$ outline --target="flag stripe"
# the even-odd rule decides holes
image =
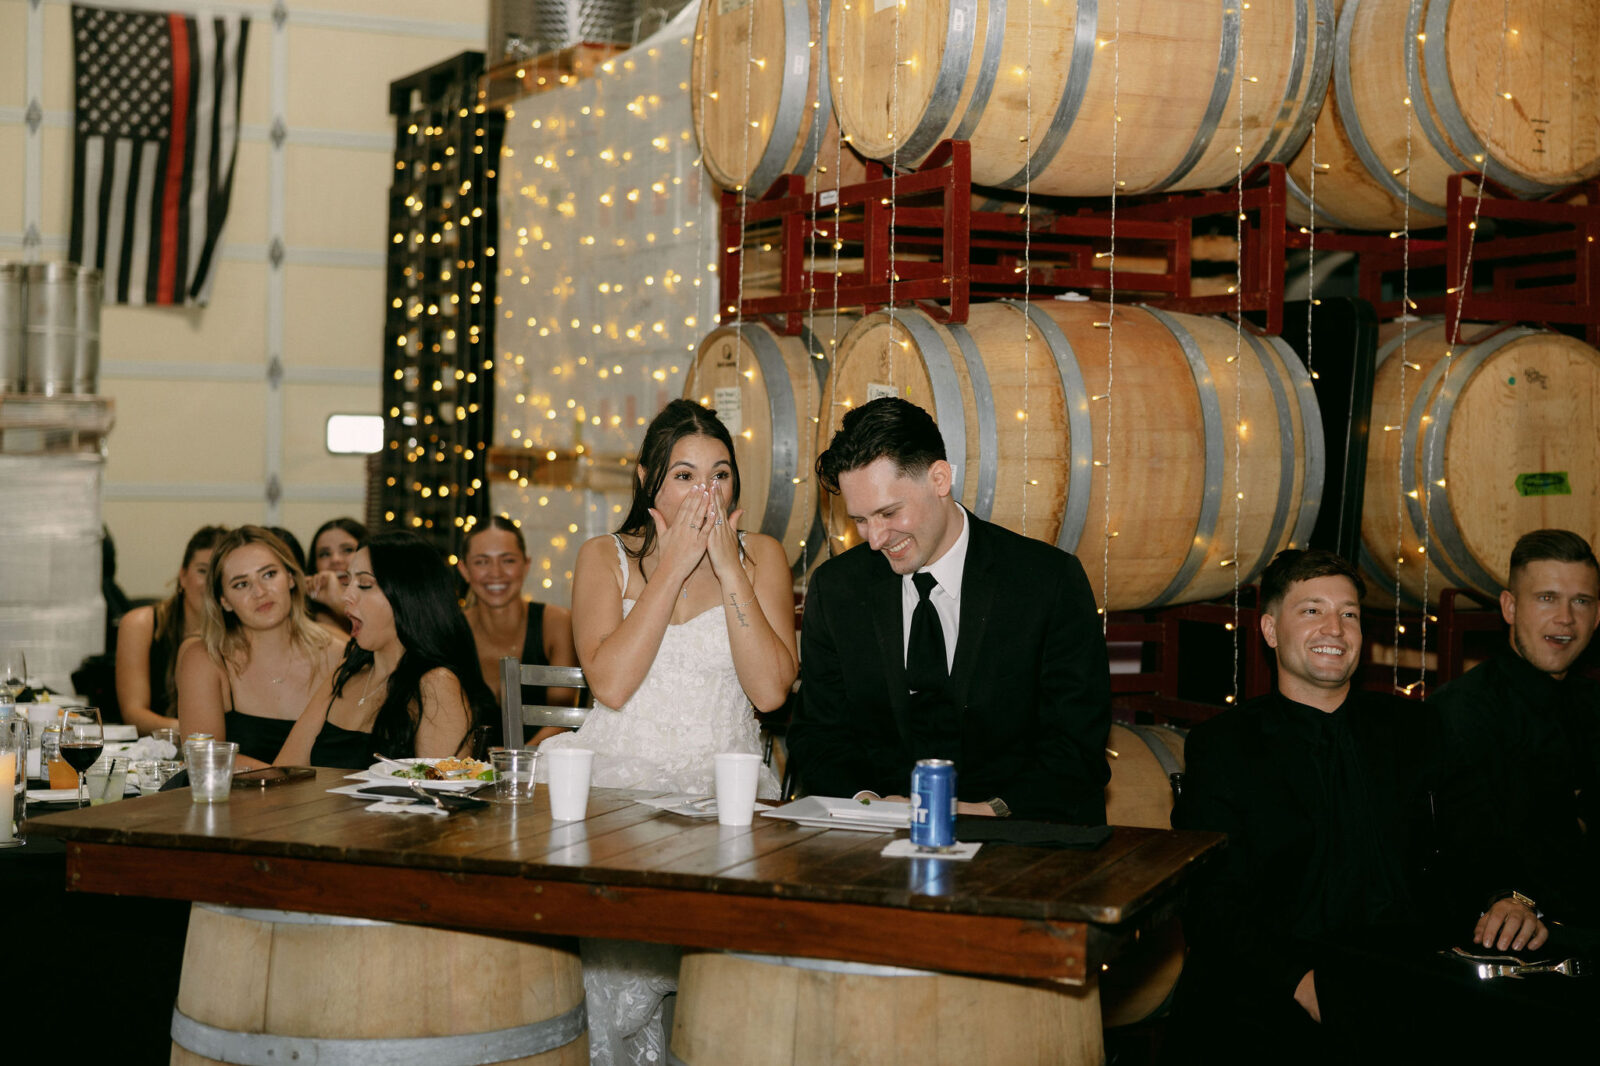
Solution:
[[[247,23],[233,15],[216,21],[218,40],[216,85],[217,95],[214,122],[213,152],[205,253],[195,270],[195,295],[201,304],[208,301],[220,251],[221,233],[229,205],[237,144],[240,73],[243,63]]]
[[[106,292],[115,293],[117,302],[125,302],[123,249],[127,194],[131,170],[132,140],[119,137],[113,143],[110,176],[103,186],[103,197],[108,203],[106,229],[102,245],[105,250],[102,259]]]
[[[194,176],[192,171],[195,147],[196,125],[195,103],[200,91],[200,73],[194,56],[199,23],[194,19],[185,19],[185,47],[183,63],[186,71],[184,128],[185,144],[182,160],[182,171],[176,232],[175,267],[177,282],[174,298],[177,303],[187,303],[190,273],[189,236],[191,225],[188,206]]]
[[[194,147],[190,168],[192,177],[187,214],[189,222],[187,257],[188,267],[186,298],[197,292],[197,279],[203,271],[209,212],[213,153],[215,102],[215,21],[209,26],[202,26],[194,36],[196,68],[198,72],[198,87],[193,106]]]
[[[147,141],[140,145],[136,187],[132,203],[132,221],[129,248],[127,277],[128,303],[140,305],[147,303],[147,287],[151,240],[151,207],[154,200],[158,161],[161,154],[161,147],[158,141]]]
[[[168,152],[162,145],[155,144],[151,202],[149,208],[149,230],[151,237],[147,250],[146,277],[144,302],[153,305],[173,302],[161,300],[161,281],[171,257],[164,254],[164,245],[169,216],[164,202],[168,181]]]
[[[70,250],[71,260],[81,263],[99,262],[94,253],[98,246],[98,232],[99,214],[90,201],[97,205],[101,149],[101,143],[98,139],[78,138],[75,150],[75,173],[78,177],[79,190],[74,199],[74,236]]]
[[[179,202],[185,170],[183,163],[187,145],[186,129],[190,86],[188,22],[181,15],[174,14],[167,16],[172,43],[172,104],[164,181],[162,185],[160,239],[161,267],[158,272],[156,303],[167,304],[173,303],[177,287],[179,225],[182,213]]]
[[[95,210],[99,221],[94,248],[94,265],[103,267],[106,259],[106,231],[109,226],[112,198],[111,193],[113,160],[108,157],[108,149],[115,148],[105,137],[97,138],[99,151],[97,181],[92,187],[95,193]]]

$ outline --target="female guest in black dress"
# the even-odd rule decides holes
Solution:
[[[436,551],[414,533],[398,532],[375,535],[351,556],[344,604],[353,634],[338,669],[314,694],[278,754],[279,765],[307,764],[358,769],[372,765],[374,751],[393,757],[443,757],[471,754],[474,727],[495,721],[495,702],[481,675],[472,636],[456,600],[454,578]]]
[[[283,541],[266,529],[248,524],[227,535],[215,547],[207,586],[203,639],[191,639],[180,649],[178,665],[178,714],[183,735],[199,732],[239,743],[239,767],[265,766],[275,756],[310,697],[332,673],[339,660],[342,633],[311,621],[305,605],[304,578]]]
[[[522,532],[511,519],[495,515],[466,536],[458,568],[470,589],[464,612],[475,641],[482,675],[497,700],[501,698],[498,660],[506,656],[516,657],[524,664],[577,666],[569,611],[562,607],[528,600],[522,593],[529,566]],[[523,688],[522,702],[571,706],[577,694],[571,688]],[[563,730],[547,726],[527,741],[533,746]]]
[[[186,638],[201,634],[206,586],[214,548],[228,532],[222,526],[204,526],[187,543],[173,594],[157,605],[136,607],[122,616],[117,636],[116,688],[123,721],[136,727],[142,736],[160,728],[177,728],[176,664],[180,646]]]
[[[334,625],[348,633],[348,625],[344,616],[343,595],[349,561],[360,543],[367,539],[367,529],[359,522],[347,516],[330,520],[319,527],[312,538],[309,564],[307,597],[314,616],[320,621]]]

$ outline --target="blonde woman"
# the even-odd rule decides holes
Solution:
[[[178,658],[178,715],[183,736],[198,732],[238,743],[240,768],[270,765],[309,699],[336,668],[345,643],[343,633],[310,620],[305,602],[305,580],[283,541],[264,528],[246,525],[230,533],[214,549],[205,600],[203,635],[183,645]]]

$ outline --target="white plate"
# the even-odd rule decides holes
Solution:
[[[692,794],[669,794],[662,796],[638,800],[639,803],[670,813],[692,818],[715,818],[719,814],[716,799]],[[759,812],[771,810],[771,805],[764,801],[754,802],[754,809]]]
[[[869,806],[853,799],[833,797],[808,796],[773,810],[762,813],[764,817],[780,819],[812,827],[844,829],[858,831],[887,833],[909,828],[909,804],[875,799]]]
[[[414,783],[428,789],[439,789],[449,791],[461,791],[477,789],[488,783],[481,780],[471,778],[440,780],[418,779],[398,776],[397,768],[391,764],[379,762],[363,771],[348,775],[348,779],[409,785]],[[435,765],[442,760],[435,758],[396,759],[397,763]]]

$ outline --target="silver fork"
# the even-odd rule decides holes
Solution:
[[[413,782],[407,786],[421,798],[429,802],[442,811],[449,813],[449,808],[446,807],[439,798],[430,791],[424,788],[418,783]]]
[[[1571,958],[1553,963],[1533,964],[1517,967],[1516,976],[1535,973],[1558,973],[1573,977],[1580,976],[1587,972],[1582,959]]]

